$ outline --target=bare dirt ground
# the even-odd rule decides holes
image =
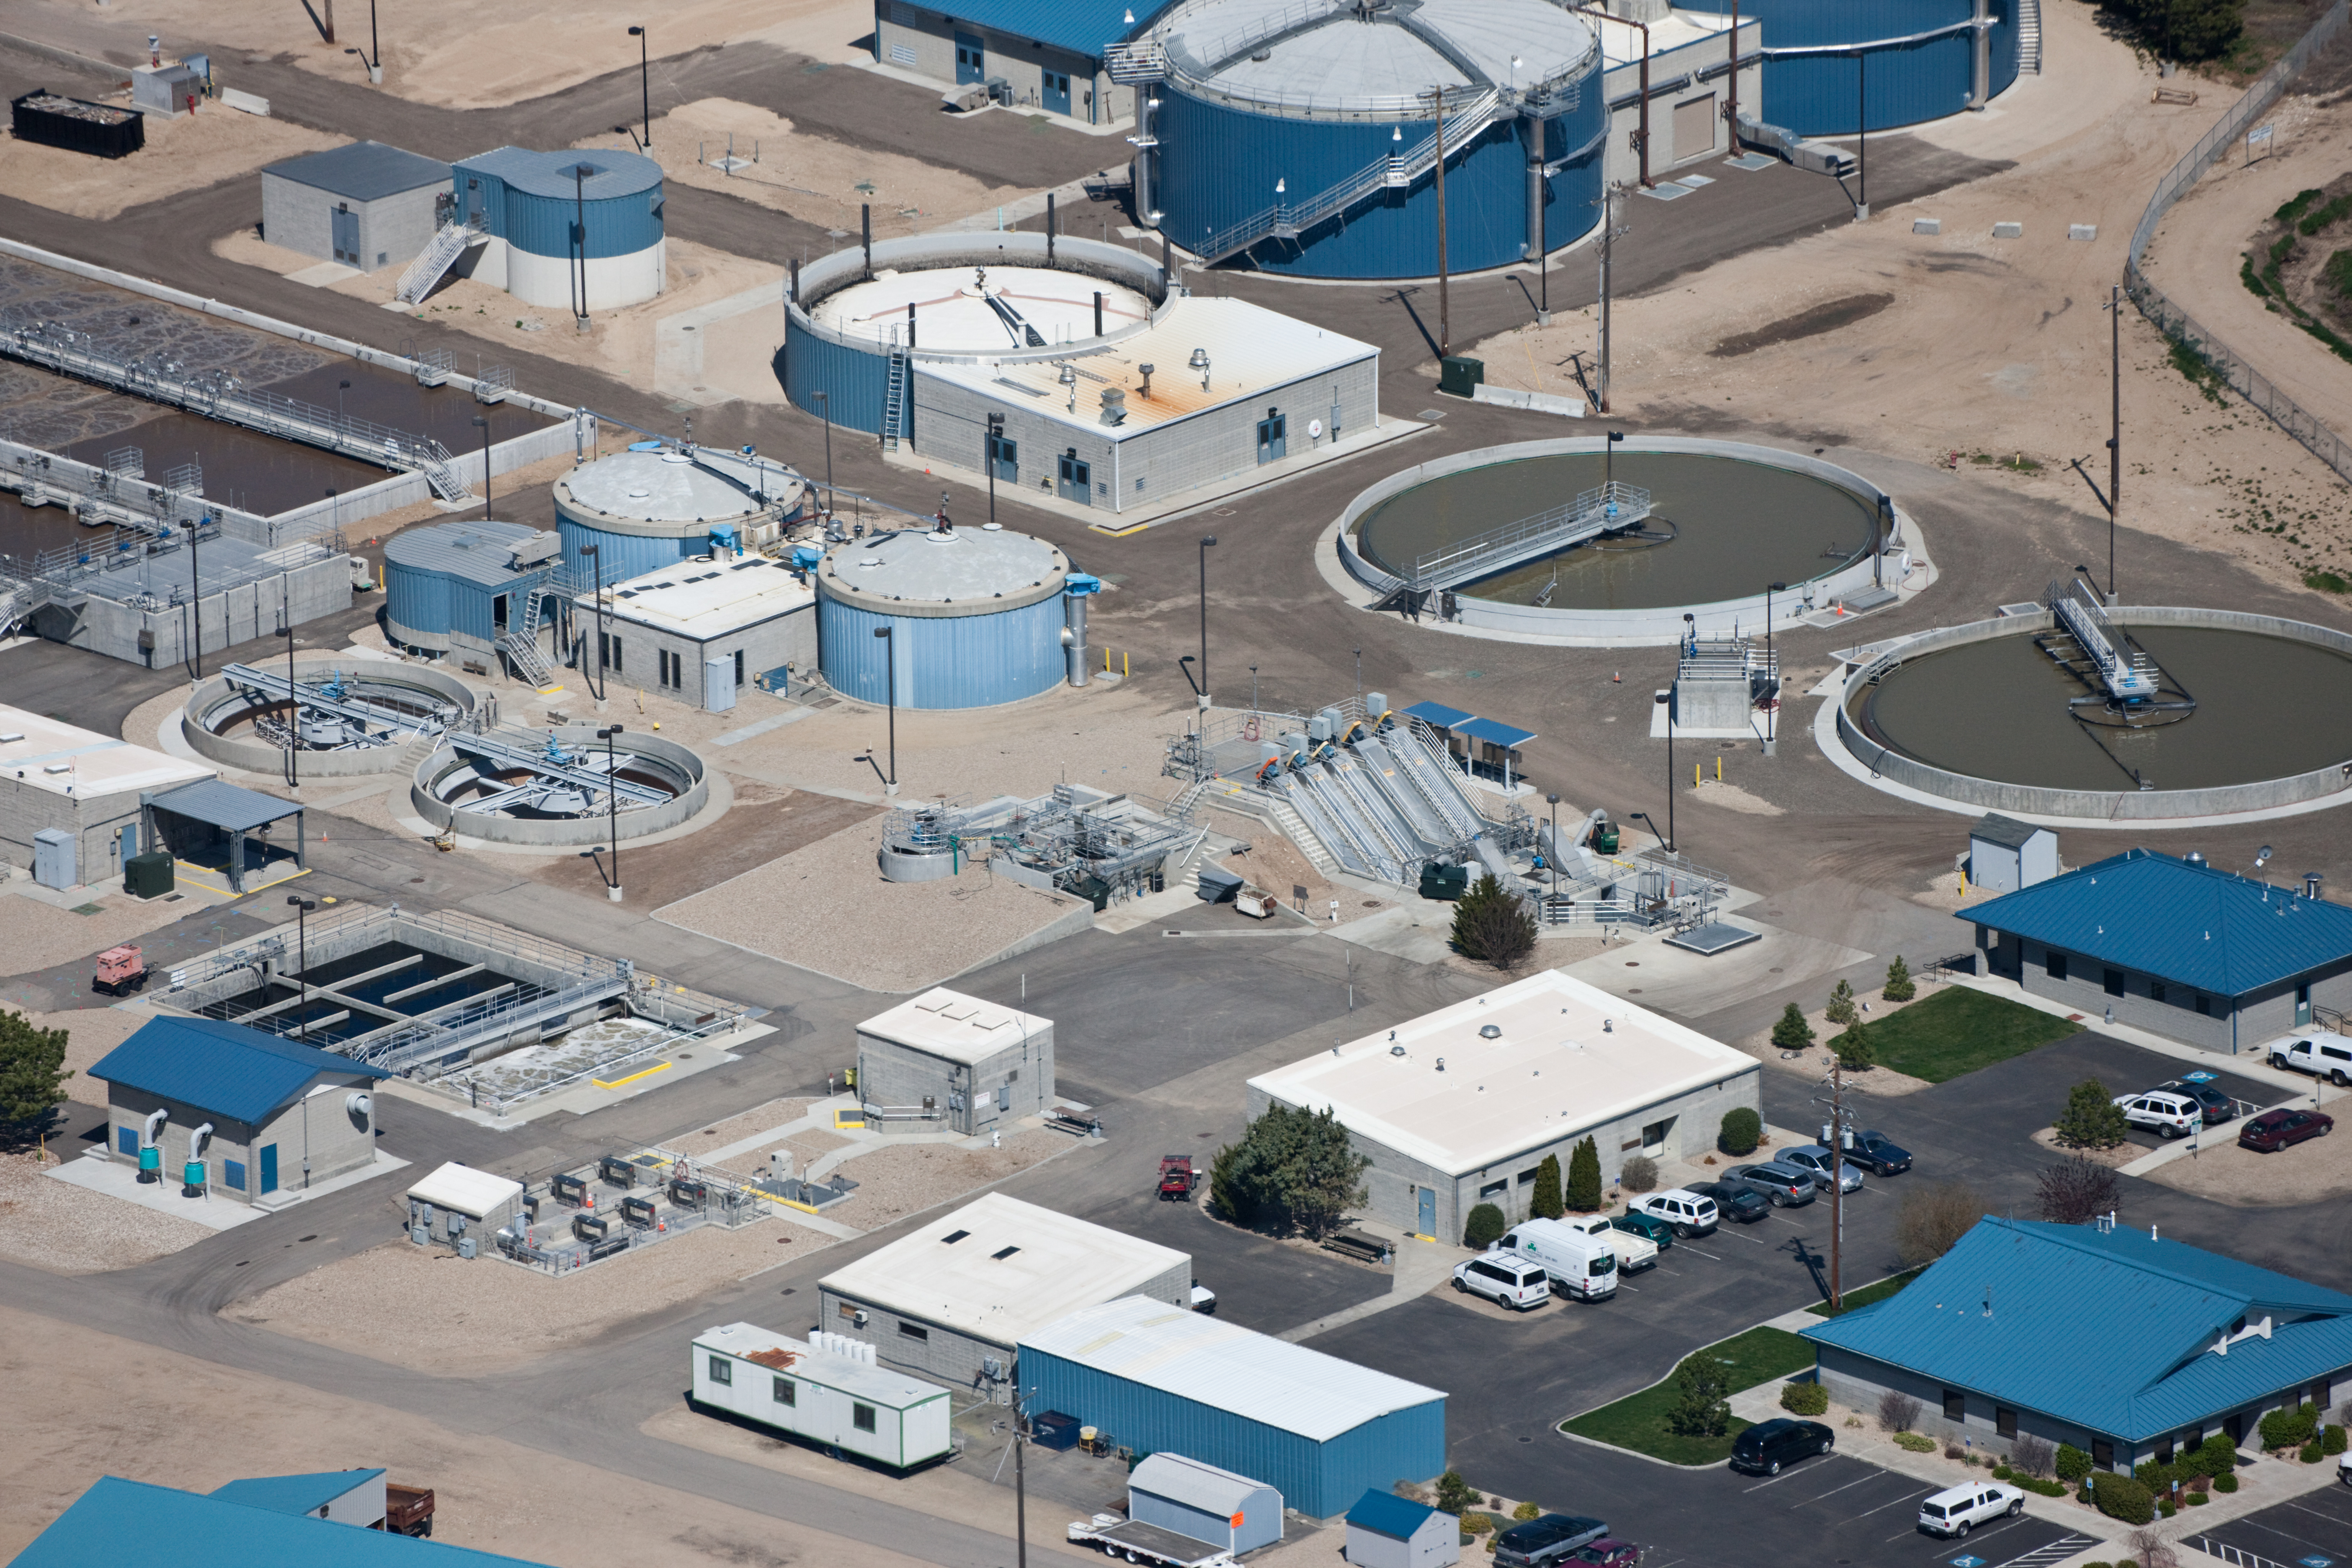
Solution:
[[[2269,1155],[2237,1146],[2232,1128],[2209,1130],[2207,1144],[2193,1157],[2178,1158],[2150,1172],[2147,1179],[2222,1203],[2243,1207],[2303,1204],[2352,1193],[2352,1136],[2338,1140],[2330,1133]],[[2216,1132],[2229,1134],[2232,1141],[2222,1142],[2213,1138]]]
[[[1747,253],[1615,307],[1614,404],[1626,419],[1697,433],[1780,408],[1782,437],[1812,447],[1852,446],[1982,472],[1988,484],[2014,485],[2043,500],[2093,513],[2097,504],[2064,463],[2103,450],[2110,405],[2108,298],[2148,192],[2235,95],[2208,83],[2193,109],[2151,103],[2152,72],[2097,29],[2088,7],[2066,3],[2044,10],[2053,75],[2026,79],[1985,117],[1961,117],[1917,133],[1927,140],[2017,165],[1985,179],[1771,249]],[[2125,524],[2241,558],[2274,582],[2295,585],[2312,569],[2352,570],[2345,484],[2233,394],[2206,395],[2170,364],[2166,341],[2126,304],[2122,323]],[[1592,341],[1589,310],[1493,338],[1471,351],[1500,384],[1572,394],[1569,355]],[[2237,290],[2235,253],[2250,225],[2214,225],[2228,258],[2202,270]],[[2265,510],[2298,521],[2302,542],[2240,531]],[[2022,239],[1991,239],[1998,221],[2021,222]],[[1914,234],[1916,217],[1940,219],[1940,236]],[[2073,224],[2096,225],[2093,242],[2066,238]],[[1638,246],[1643,202],[1624,213]],[[2020,472],[1990,461],[2014,453],[2028,460]]]
[[[10,142],[0,162],[0,194],[84,218],[110,219],[131,207],[187,190],[201,189],[257,170],[268,163],[341,144],[344,140],[280,120],[252,116],[207,103],[195,113],[174,119],[146,116],[144,147],[121,159],[106,159],[19,140]],[[128,90],[90,100],[129,104]]]
[[[652,154],[669,180],[737,196],[847,235],[857,233],[860,205],[870,205],[877,237],[917,233],[1012,200],[1021,193],[897,153],[868,149],[798,131],[792,121],[761,108],[724,99],[706,99],[678,107],[654,121]],[[575,146],[632,150],[630,136],[605,134],[581,141]],[[715,165],[731,146],[737,158],[759,161],[730,174]]]
[[[834,1237],[773,1217],[733,1231],[709,1226],[557,1277],[490,1257],[464,1261],[446,1250],[392,1240],[288,1282],[231,1309],[232,1319],[390,1363],[404,1363],[421,1335],[436,1344],[436,1370],[450,1375],[506,1370],[552,1350],[588,1342],[619,1321],[687,1302],[722,1286],[831,1244]],[[399,1333],[387,1335],[386,1323],[399,1323]]]
[[[693,1157],[775,1127],[787,1124],[802,1117],[815,1101],[799,1097],[773,1100],[710,1127],[670,1140],[667,1147]]]
[[[2032,1134],[2033,1142],[2057,1154],[2069,1158],[2078,1155],[2094,1163],[2117,1168],[2141,1159],[2147,1152],[2145,1148],[2128,1142],[2105,1149],[2077,1147],[2061,1142],[2053,1128],[2043,1128]]]
[[[873,31],[873,10],[860,0],[702,0],[667,8],[649,20],[643,7],[600,0],[514,0],[489,14],[465,0],[418,0],[379,15],[385,90],[410,100],[459,109],[498,107],[552,93],[587,79],[637,66],[638,43],[625,28],[650,21],[650,91],[658,101],[669,79],[668,58],[729,42],[761,38],[828,62],[849,63],[872,57],[852,46]],[[268,0],[122,0],[101,10],[60,0],[24,0],[18,30],[46,37],[45,13],[70,18],[72,37],[102,40],[110,57],[144,58],[146,34],[159,32],[173,53],[200,38],[215,47],[215,79],[236,87],[242,55],[259,55],[367,89],[364,61],[346,49],[371,47],[367,9],[345,0],[334,43],[327,43],[299,10]],[[318,0],[321,18],[332,16],[325,0]]]
[[[885,1227],[901,1218],[957,1199],[1022,1172],[1060,1152],[1081,1145],[1067,1134],[1032,1128],[1008,1136],[1000,1149],[930,1144],[883,1149],[844,1163],[838,1169],[859,1184],[850,1199],[831,1212],[843,1221],[869,1231]],[[803,1139],[831,1138],[829,1134],[803,1135]]]
[[[9,973],[28,973],[127,942],[208,906],[193,900],[173,903],[139,900],[121,891],[119,886],[68,911],[29,897],[0,894],[0,952],[6,953]]]
[[[205,1226],[50,1178],[45,1172],[55,1167],[58,1155],[53,1152],[45,1159],[37,1152],[0,1155],[0,1256],[58,1273],[84,1274],[128,1268],[178,1250],[215,1233]]]
[[[93,1007],[26,1016],[37,1028],[64,1028],[69,1033],[64,1068],[77,1078],[85,1077],[95,1063],[148,1021],[149,1014],[101,1005]],[[104,1097],[103,1089],[83,1089],[79,1098],[93,1104]],[[79,1086],[68,1079],[68,1092]]]
[[[415,1415],[218,1365],[33,1314],[0,1310],[0,1378],[21,1410],[105,1410],[106,1419],[55,1422],[39,1441],[12,1446],[9,1487],[0,1490],[0,1557],[13,1557],[102,1474],[204,1493],[233,1479],[341,1467],[387,1467],[394,1478],[436,1491],[436,1542],[523,1557],[560,1568],[601,1568],[622,1562],[709,1568],[819,1562],[845,1568],[919,1568],[915,1560],[869,1544],[603,1471],[584,1458],[458,1432]],[[205,1442],[158,1445],[152,1436],[184,1416],[190,1399],[201,1400],[208,1419]],[[839,1486],[856,1468],[831,1465],[823,1479]]]

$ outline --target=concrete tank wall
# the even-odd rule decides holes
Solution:
[[[631,731],[626,750],[671,763],[691,781],[689,787],[667,804],[621,815],[541,820],[510,818],[453,807],[434,796],[431,784],[464,761],[450,744],[438,745],[415,771],[410,800],[418,816],[436,829],[454,828],[458,834],[489,842],[526,846],[556,847],[609,842],[615,835],[624,842],[661,832],[690,820],[708,804],[709,789],[705,763],[690,749],[661,737]],[[597,746],[595,725],[557,726],[553,732],[565,745],[587,748]]]
[[[284,752],[261,741],[224,736],[205,727],[202,717],[223,708],[242,708],[245,699],[224,678],[208,677],[181,712],[181,733],[194,751],[209,761],[247,773],[275,773],[283,766]],[[473,689],[451,675],[420,665],[312,655],[297,657],[294,671],[298,682],[335,671],[415,687],[473,713],[478,701]],[[413,743],[361,750],[301,752],[300,773],[312,777],[350,776],[392,772],[414,757]],[[284,674],[284,661],[271,661],[270,673]]]

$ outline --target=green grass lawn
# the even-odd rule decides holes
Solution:
[[[1728,1458],[1735,1437],[1750,1424],[1734,1417],[1719,1437],[1685,1437],[1670,1432],[1665,1418],[1677,1399],[1677,1379],[1671,1373],[1662,1383],[1562,1423],[1562,1431],[1645,1454],[1675,1463],[1699,1467]],[[1760,1326],[1693,1353],[1716,1356],[1725,1361],[1729,1390],[1734,1393],[1812,1367],[1815,1359],[1811,1344],[1793,1333]]]
[[[1881,1065],[1937,1084],[2080,1032],[2081,1026],[2062,1017],[1966,987],[1953,986],[1864,1027]]]
[[[1807,1310],[1815,1316],[1830,1318],[1883,1300],[1898,1292],[1918,1277],[1922,1269],[1912,1269],[1844,1293],[1842,1307],[1833,1310],[1826,1300]]]

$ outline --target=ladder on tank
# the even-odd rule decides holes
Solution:
[[[544,596],[561,591],[553,581],[542,578],[523,590],[523,611],[520,624],[497,638],[497,647],[503,652],[517,674],[539,689],[551,685],[554,674],[536,644]]]
[[[2017,28],[2018,68],[2021,74],[2042,75],[2042,18],[2040,0],[2019,0]]]
[[[884,449],[896,451],[908,435],[907,405],[910,391],[911,367],[908,352],[894,342],[889,349],[886,394],[881,427],[881,439]]]

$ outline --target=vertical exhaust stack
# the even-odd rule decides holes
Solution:
[[[168,1122],[169,1111],[160,1109],[150,1113],[143,1122],[137,1156],[138,1162],[137,1181],[142,1184],[153,1184],[160,1181],[161,1155],[159,1142],[162,1130]]]
[[[187,1155],[183,1171],[183,1196],[188,1198],[202,1198],[207,1195],[207,1172],[205,1156],[214,1131],[214,1124],[205,1122],[195,1129],[190,1135]]]

